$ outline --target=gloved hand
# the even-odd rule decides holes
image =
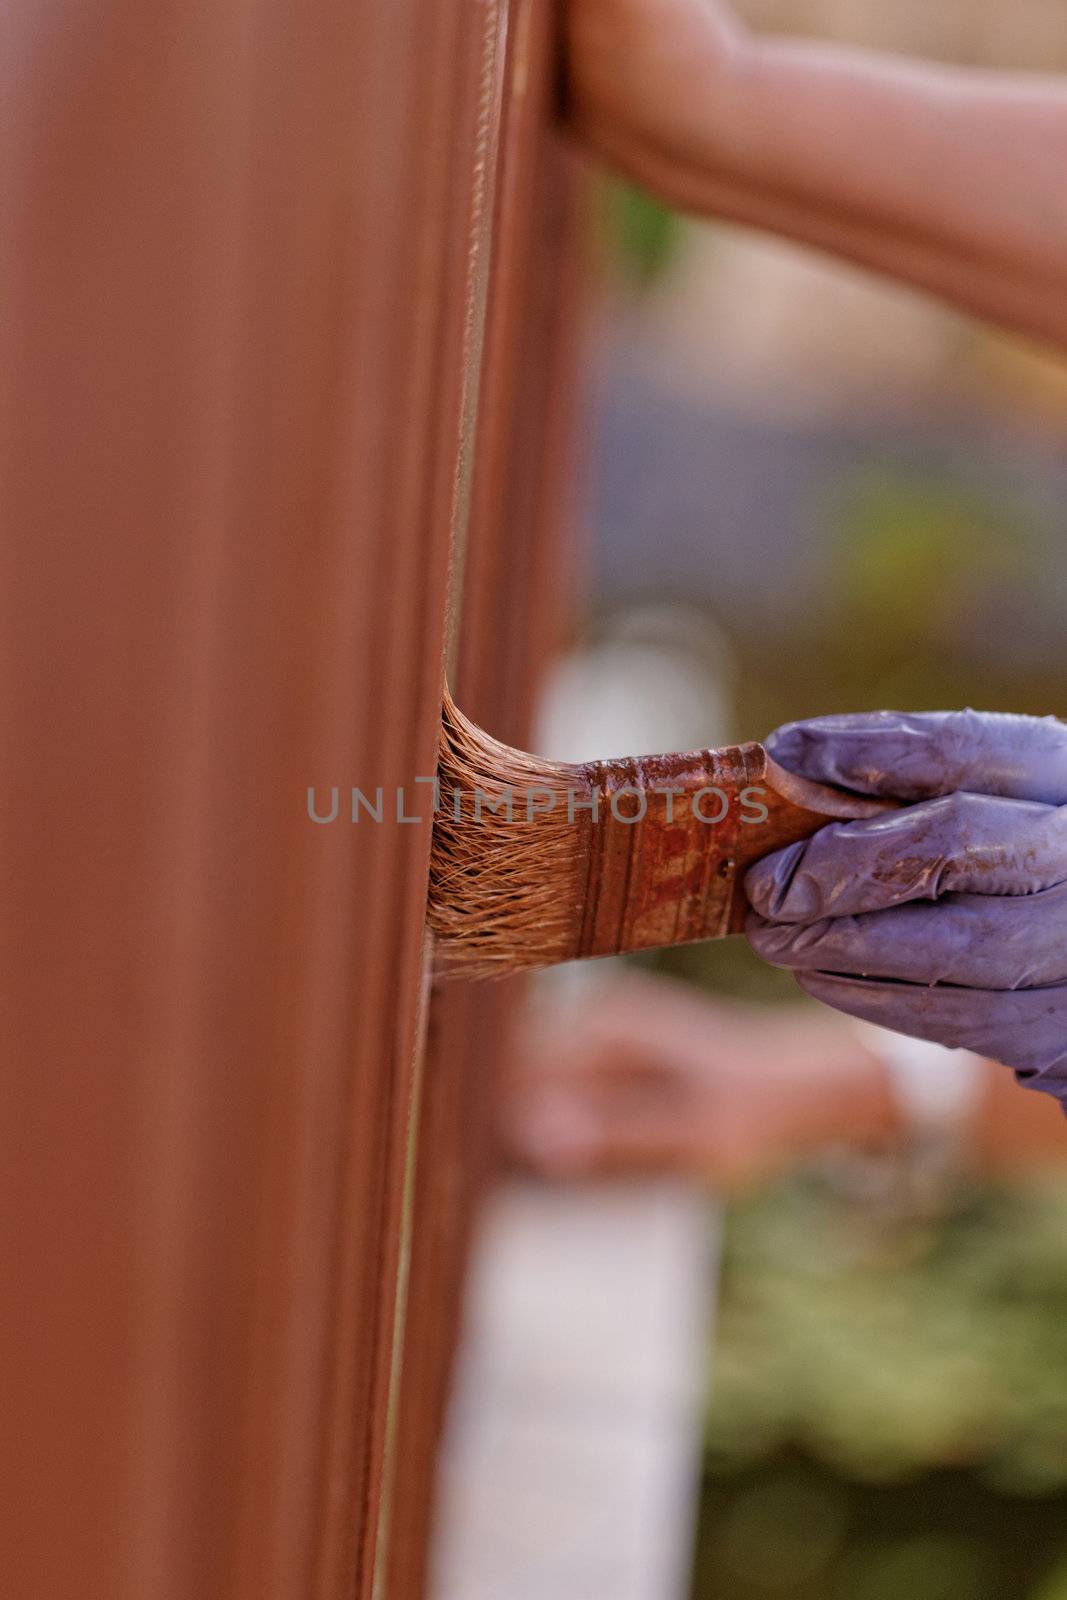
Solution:
[[[784,726],[766,744],[782,767],[808,778],[913,803],[874,819],[834,825],[757,863],[747,876],[749,942],[763,959],[794,970],[802,990],[840,1010],[908,1035],[970,1050],[1015,1068],[1019,1080],[1067,1102],[1067,725],[1057,719],[968,712],[844,715]]]

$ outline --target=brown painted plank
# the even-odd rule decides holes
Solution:
[[[463,512],[464,362],[480,313],[468,290],[480,267],[472,226],[486,32],[500,23],[493,0],[222,0],[207,9],[167,0],[62,0],[5,14],[0,265],[3,506],[3,982],[3,1494],[4,1593],[13,1600],[369,1597],[381,1557],[382,1489],[395,1361],[403,1196],[416,1072],[428,828],[309,823],[306,786],[393,787],[431,769],[435,750],[451,524]]]
[[[581,178],[554,122],[556,82],[552,8],[536,0],[516,0],[507,10],[500,116],[491,157],[494,168],[493,232],[475,444],[452,680],[459,702],[489,730],[524,747],[529,742],[537,679],[568,620],[572,562],[569,511],[578,315],[584,282],[580,256]],[[423,1092],[407,1339],[398,1423],[399,1472],[393,1515],[389,1600],[416,1600],[425,1593],[437,1447],[446,1406],[458,1332],[470,1232],[494,1162],[493,1113],[498,1070],[505,1057],[522,984],[478,985],[452,982],[433,995]]]

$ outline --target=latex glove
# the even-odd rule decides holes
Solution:
[[[816,835],[762,860],[747,875],[749,941],[761,958],[794,971],[803,990],[839,1010],[908,1035],[971,1050],[1015,1068],[1018,1078],[1067,1102],[1067,725],[1058,720],[968,712],[850,715],[787,725],[766,741],[777,762],[797,774],[861,792],[919,802],[872,820],[828,825]]]

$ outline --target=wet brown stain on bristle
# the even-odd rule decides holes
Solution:
[[[435,815],[427,918],[439,941],[438,965],[448,975],[472,977],[502,976],[518,968],[557,964],[577,953],[584,882],[584,856],[579,836],[581,827],[568,820],[567,794],[589,789],[581,767],[549,763],[497,741],[470,722],[445,695],[439,751],[439,804]],[[552,810],[537,808],[542,794],[553,797]],[[510,821],[505,807],[509,796],[512,800]],[[528,814],[531,793],[535,810]]]
[[[813,833],[828,820],[869,818],[894,803],[850,795],[793,777],[776,766],[760,744],[574,764],[550,763],[495,740],[466,718],[446,693],[443,706],[427,919],[437,938],[438,968],[446,976],[489,977],[570,960],[717,938],[741,929],[747,909],[743,888],[745,869],[762,855]]]

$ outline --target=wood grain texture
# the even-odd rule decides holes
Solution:
[[[451,678],[458,694],[486,726],[519,743],[529,742],[537,681],[569,618],[574,566],[573,520],[569,514],[580,318],[585,281],[579,239],[584,217],[582,178],[554,125],[555,61],[552,8],[538,0],[515,0],[506,9],[498,120],[491,155],[495,177],[485,325],[465,549],[457,570],[459,598]],[[495,985],[452,983],[436,989],[431,1002],[416,1186],[407,1342],[398,1418],[398,1474],[392,1520],[389,1600],[417,1600],[427,1591],[427,1563],[435,1506],[436,1452],[446,1408],[460,1321],[468,1244],[495,1159],[494,1112],[499,1069],[505,1061],[523,987],[515,981]]]
[[[212,6],[64,0],[8,10],[3,23],[0,453],[3,463],[3,958],[3,1314],[0,1324],[4,1594],[14,1600],[363,1599],[384,1582],[385,1526],[419,1043],[428,827],[315,826],[305,810],[308,785],[391,789],[434,768],[452,526],[463,517],[467,352],[477,334],[475,196],[486,177],[478,159],[485,31],[499,8],[473,0],[221,0]]]

